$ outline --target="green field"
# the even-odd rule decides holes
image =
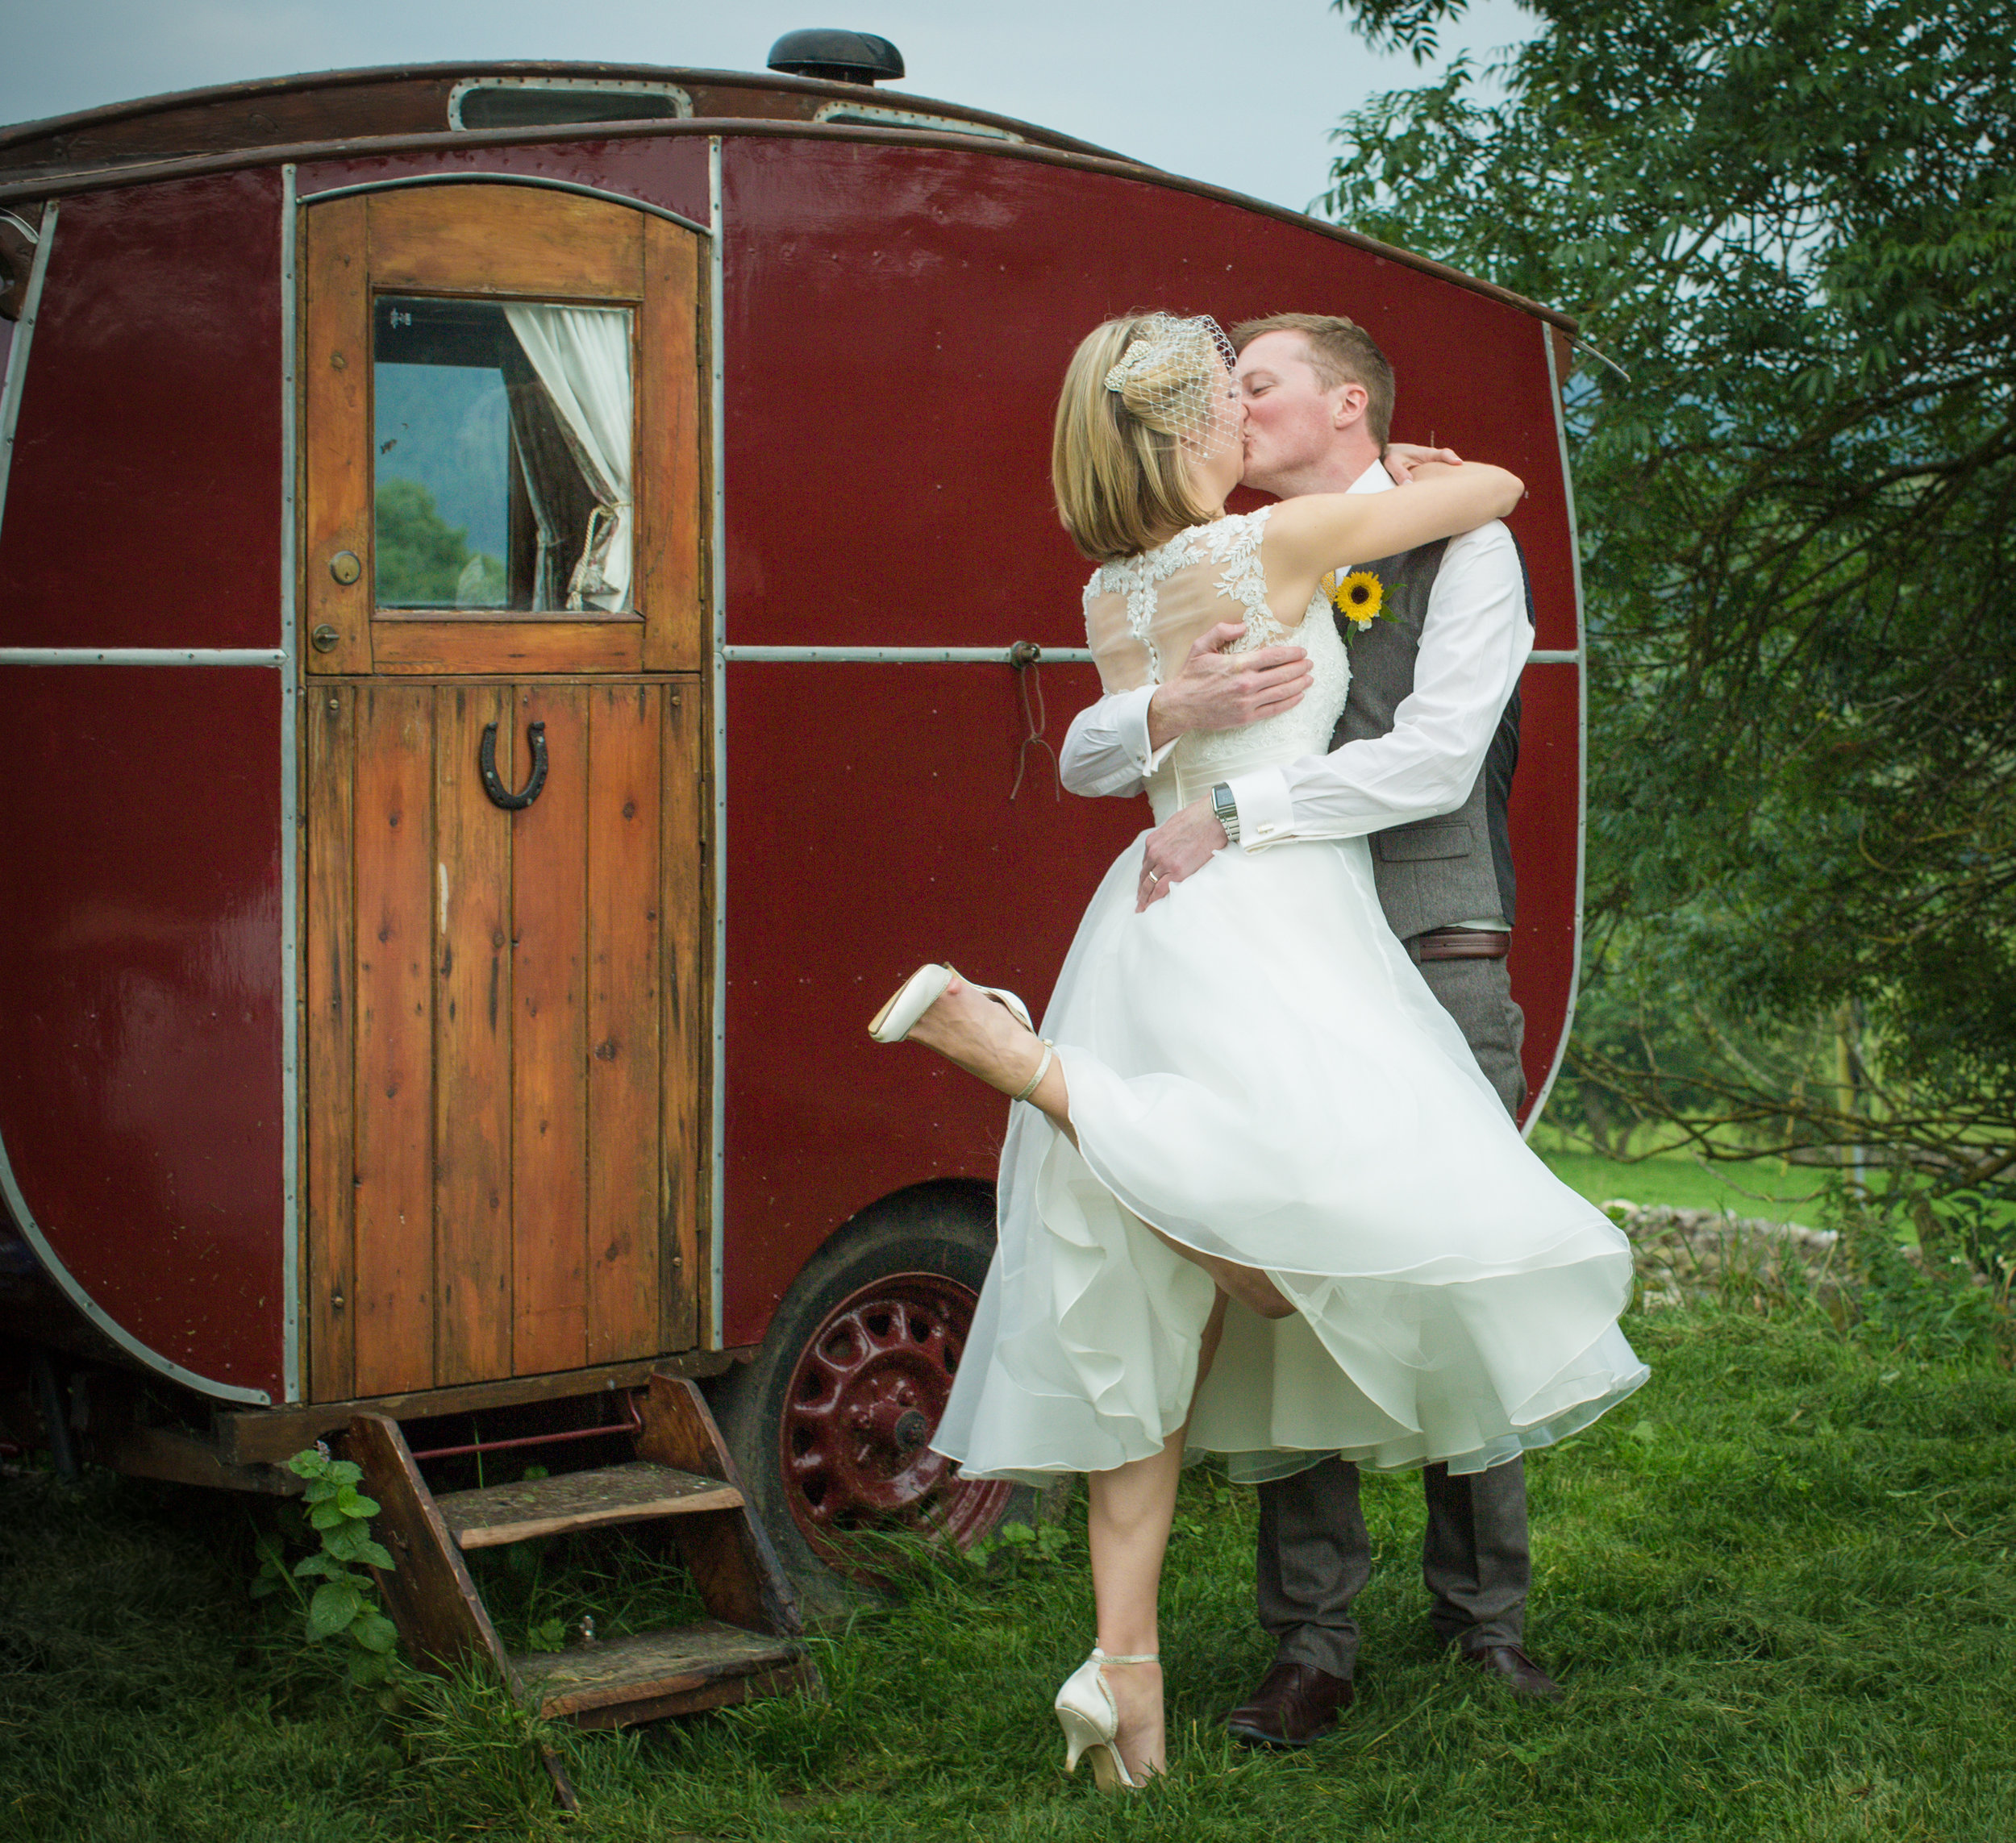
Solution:
[[[1827,1173],[1814,1167],[1790,1167],[1778,1159],[1711,1163],[1677,1151],[1626,1162],[1567,1148],[1543,1129],[1536,1133],[1532,1144],[1552,1169],[1580,1194],[1599,1202],[1622,1197],[1641,1204],[1720,1210],[1738,1216],[1801,1221],[1813,1227],[1819,1225],[1820,1192]]]
[[[1516,1704],[1439,1654],[1421,1617],[1418,1492],[1409,1479],[1377,1481],[1366,1494],[1380,1566],[1365,1598],[1360,1699],[1335,1737],[1297,1757],[1252,1756],[1226,1744],[1215,1724],[1267,1661],[1250,1609],[1252,1495],[1191,1473],[1171,1554],[1164,1644],[1173,1695],[1173,1772],[1139,1799],[1105,1799],[1064,1775],[1048,1698],[1090,1641],[1081,1510],[1060,1557],[989,1579],[959,1564],[915,1572],[897,1603],[815,1641],[829,1699],[772,1703],[624,1735],[559,1737],[585,1810],[559,1814],[518,1719],[497,1691],[374,1697],[345,1689],[281,1615],[248,1601],[252,1512],[231,1498],[94,1477],[78,1490],[34,1473],[0,1478],[0,1807],[18,1843],[222,1843],[391,1838],[719,1839],[1327,1839],[1353,1843],[1618,1839],[2004,1843],[2016,1834],[2016,1382],[1995,1367],[1935,1367],[1842,1339],[1817,1315],[1767,1320],[1710,1313],[1634,1319],[1627,1328],[1655,1369],[1652,1383],[1606,1422],[1531,1465],[1537,1577],[1529,1639],[1570,1691],[1559,1707]],[[593,1606],[609,1636],[626,1616],[596,1547],[547,1554],[528,1609]]]

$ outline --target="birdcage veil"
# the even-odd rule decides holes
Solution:
[[[1236,359],[1233,347],[1214,319],[1207,315],[1185,317],[1157,312],[1144,317],[1136,326],[1120,358],[1106,372],[1106,389],[1119,396],[1129,411],[1146,425],[1173,435],[1190,452],[1203,456],[1231,443],[1236,435],[1236,418],[1225,412]]]

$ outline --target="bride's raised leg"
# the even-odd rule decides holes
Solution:
[[[1003,1003],[947,968],[951,976],[942,992],[902,1033],[901,1040],[922,1043],[1000,1092],[1035,1105],[1076,1146],[1064,1070],[1039,1036]],[[1206,1270],[1217,1285],[1264,1318],[1281,1318],[1294,1311],[1264,1273],[1192,1249],[1147,1225],[1168,1246]],[[884,1014],[902,999],[900,992]]]
[[[1076,1143],[1064,1071],[1043,1041],[1002,1003],[954,972],[942,992],[909,1026],[902,1040],[920,1043],[935,1050],[998,1091],[1031,1102]]]

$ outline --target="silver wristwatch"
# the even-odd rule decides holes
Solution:
[[[1240,836],[1239,821],[1235,799],[1229,784],[1219,783],[1214,786],[1211,795],[1214,813],[1225,830],[1229,843],[1239,844]]]

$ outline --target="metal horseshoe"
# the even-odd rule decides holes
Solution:
[[[527,726],[527,738],[531,756],[531,769],[523,791],[513,793],[500,780],[496,766],[497,722],[491,722],[484,730],[479,751],[480,769],[485,793],[494,805],[507,810],[521,810],[530,806],[539,797],[547,778],[548,763],[544,722],[534,722]]]

